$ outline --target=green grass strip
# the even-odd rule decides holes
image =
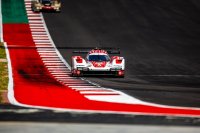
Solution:
[[[0,43],[0,103],[3,101],[2,96],[3,91],[7,90],[8,84],[8,66],[6,56],[5,49],[3,43]]]

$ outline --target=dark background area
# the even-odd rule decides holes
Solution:
[[[117,89],[135,97],[146,101],[163,104],[181,106],[185,106],[200,107],[200,36],[200,0],[124,0],[66,0],[62,2],[62,8],[61,13],[44,13],[44,17],[51,35],[57,47],[91,47],[119,47],[121,50],[121,56],[124,56],[126,60],[126,75],[124,79],[101,77],[87,77],[88,79],[106,87]],[[72,54],[72,49],[58,49],[69,64]]]

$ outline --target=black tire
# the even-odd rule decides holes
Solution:
[[[40,12],[40,11],[35,8],[36,7],[31,7],[33,12],[37,13]]]

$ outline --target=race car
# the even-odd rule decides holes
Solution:
[[[31,8],[33,12],[47,11],[51,11],[60,12],[61,10],[61,1],[59,0],[32,0],[31,3]]]
[[[103,75],[107,76],[110,75],[116,77],[124,77],[125,73],[124,71],[125,69],[125,61],[124,57],[116,56],[111,56],[110,58],[109,54],[114,54],[116,53],[116,49],[113,53],[113,51],[108,51],[98,48],[96,48],[89,51],[88,52],[85,59],[81,56],[72,56],[71,61],[72,66],[71,69],[71,75],[74,76],[79,76],[94,75],[92,76],[99,75]],[[85,51],[77,51],[74,53],[84,53]]]

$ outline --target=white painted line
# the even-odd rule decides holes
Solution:
[[[44,32],[46,31],[42,28],[37,29],[39,28],[31,28],[31,31],[34,32]]]
[[[64,63],[61,61],[42,61],[46,64],[47,63]]]
[[[43,47],[45,48],[37,48],[37,51],[40,52],[49,52],[56,53],[54,49],[52,48],[47,48]]]
[[[78,91],[83,92],[92,92],[90,91],[95,92],[113,92],[117,93],[115,91],[107,89],[97,88],[99,89],[82,89],[81,91],[81,89]]]
[[[68,71],[68,69],[64,71],[60,71],[52,72],[52,74],[59,75],[65,74],[63,75],[68,74],[72,72]]]
[[[49,70],[49,71],[51,74],[56,73],[62,73],[70,76],[70,73],[64,73],[68,70]]]
[[[43,24],[45,27],[47,35],[48,33],[49,38],[51,41],[52,45],[55,49],[55,50],[57,53],[59,57],[62,61],[68,68],[69,69],[71,69],[71,67],[65,60],[57,49],[52,39],[51,38],[50,34],[47,27],[43,17],[41,13],[41,15]]]
[[[38,45],[40,44],[43,45],[48,44],[48,45],[52,43],[48,42],[35,42],[35,44],[39,44]],[[51,47],[52,47],[52,46],[51,45]]]
[[[56,62],[52,63],[53,62],[49,63],[50,62],[46,63],[48,62],[44,62],[45,65],[50,66],[65,66],[66,67],[62,62],[58,63],[54,63]]]
[[[110,102],[119,103],[125,103],[129,104],[127,103],[131,104],[135,103],[136,104],[141,104],[141,102],[139,100],[130,98],[131,97],[124,97],[120,95],[85,95],[85,97],[91,100],[100,101]]]
[[[57,67],[62,66],[60,67],[65,66],[67,68],[63,63],[64,62],[57,62],[59,63],[51,62],[44,62],[45,65],[50,66],[59,66]]]
[[[73,86],[78,85],[82,86],[83,85],[90,85],[88,83],[80,82],[63,82],[64,84]]]
[[[43,53],[46,52],[52,53],[56,53],[54,49],[52,48],[37,48],[37,51],[42,53],[43,51]]]
[[[41,32],[39,31],[44,32],[45,32],[45,31],[44,27],[32,26],[30,26],[31,31],[36,31]]]
[[[53,51],[38,51],[39,54],[46,54],[44,53],[49,54],[55,54],[55,52]]]
[[[119,95],[121,95],[115,92],[105,92],[91,91],[80,91],[81,94],[88,95],[95,94],[93,95],[98,94],[108,94]]]
[[[67,69],[66,65],[64,69],[63,67],[61,68],[62,67],[54,68],[48,68],[48,70],[66,70]]]
[[[42,20],[29,20],[29,23],[33,23],[31,24],[37,23],[42,24]]]
[[[69,77],[71,76],[67,74],[57,75],[58,74],[54,74],[53,73],[54,77],[58,78],[59,77]],[[76,80],[75,82],[77,82]]]
[[[65,80],[65,77],[72,77],[71,74],[71,73],[64,72],[59,74],[59,72],[55,72],[55,71],[51,73],[53,75],[57,78],[59,78],[63,80]],[[68,80],[67,78],[66,80]],[[55,74],[56,73],[58,74]]]
[[[46,39],[47,40],[48,39],[49,41],[48,37],[44,37],[46,36],[42,37],[33,37],[34,41],[36,39]]]
[[[37,34],[33,35],[32,33],[32,37],[45,37],[49,38],[46,33],[46,35]]]
[[[32,9],[26,9],[27,12],[33,12]]]
[[[44,43],[46,41],[46,42],[50,43],[49,39],[45,37],[39,37],[41,38],[35,37],[33,37],[33,39],[37,44],[38,42],[38,40],[43,40],[44,42],[41,43]]]
[[[57,56],[57,54],[50,52],[51,53],[47,52],[39,52],[39,55],[53,55]]]
[[[34,40],[35,43],[39,43],[42,44],[40,43],[44,44],[43,43],[47,44],[51,44],[52,43],[48,40]]]
[[[36,44],[35,43],[36,47],[42,47],[51,48],[51,45],[49,44]]]
[[[78,86],[70,86],[68,87],[75,88],[88,88],[97,87],[92,85],[84,86],[80,86],[76,85]]]
[[[35,14],[29,14],[28,17],[29,19],[27,20],[35,19],[36,20],[41,20],[41,17],[39,15]],[[31,18],[32,19],[30,19],[30,18]],[[41,24],[41,26],[42,26],[42,25]]]
[[[55,48],[51,46],[52,47],[37,47],[37,50],[42,50],[55,51],[54,48],[55,50]]]
[[[39,49],[38,52],[38,53],[45,52],[47,53],[50,52],[54,53],[55,52],[52,48],[52,50],[43,50]]]
[[[50,64],[45,65],[47,64],[44,65],[48,68],[66,68],[67,70],[67,67],[66,66],[62,64],[61,65],[53,64],[48,65]]]
[[[44,27],[43,26],[33,25],[29,27],[32,29],[44,29]],[[46,36],[47,38],[49,37],[47,36]]]
[[[30,26],[39,26],[43,27],[43,25],[39,24],[35,24],[29,23]]]
[[[48,37],[44,35],[45,36],[40,35],[36,36],[32,36],[34,39],[39,40],[40,40],[41,37],[41,40],[47,39],[45,40],[49,39],[48,40],[50,39]]]
[[[68,67],[64,68],[47,68],[50,70],[66,70],[67,68]]]
[[[32,13],[34,12],[30,9],[25,10],[27,11],[27,14]]]
[[[59,60],[60,62],[60,58],[56,57],[58,58],[42,58],[43,61],[55,61]]]
[[[63,64],[59,65],[55,64],[46,64],[44,65],[48,68],[66,68],[67,70],[67,67]]]
[[[81,82],[79,78],[75,77],[74,78],[76,79],[63,79],[64,82]],[[71,75],[68,76],[71,77]]]
[[[38,23],[42,24],[42,21],[40,20],[29,20],[29,23]]]
[[[39,48],[52,48],[52,46],[47,46],[49,45],[45,46],[38,46],[40,45],[34,47]]]
[[[51,48],[51,45],[49,44],[35,44],[36,47],[42,47]]]
[[[51,71],[52,73],[67,73],[72,71],[68,71],[70,70],[66,67],[66,69],[60,69],[62,70],[56,69],[55,70],[53,69],[48,71]],[[54,71],[55,71],[56,72],[54,72]]]
[[[41,16],[38,14],[27,14],[28,17],[37,17],[41,19]]]
[[[41,17],[39,16],[28,16],[28,19],[31,20],[41,20]]]
[[[70,84],[66,84],[64,83],[65,86],[75,85],[79,84],[77,85],[85,85],[87,84],[82,84],[78,83],[74,84],[75,83]],[[80,92],[80,94],[81,94],[81,93]],[[83,93],[83,95],[84,95],[84,94]]]
[[[101,88],[96,87],[91,87],[87,88],[89,87],[85,87],[83,88],[71,88],[74,90],[80,91],[92,89],[93,90],[97,90]]]
[[[77,79],[74,77],[67,77],[63,78],[56,79],[62,81],[72,79]]]
[[[44,62],[45,66],[50,67],[54,67],[57,68],[55,67],[60,68],[68,68],[62,63],[57,64],[59,63],[45,63]]]
[[[30,32],[34,35],[47,35],[45,31],[32,31]]]
[[[43,35],[39,34],[36,36],[31,36],[35,39],[38,39],[36,38],[41,39],[39,38],[45,39],[43,38],[48,39],[49,39],[46,35],[42,36]],[[39,27],[35,27],[32,29],[36,29],[39,30],[41,28]],[[36,32],[34,31],[30,30],[33,32]]]
[[[51,69],[57,69],[68,68],[64,65],[60,66],[56,66],[54,65],[55,66],[47,65],[45,66],[49,69],[53,68]]]
[[[54,77],[54,78],[62,80],[63,79],[67,78],[67,79],[71,76],[65,76],[61,77]]]
[[[77,83],[79,82],[75,83],[70,83],[62,82],[63,84],[67,86],[76,85],[81,85],[79,86],[83,85],[87,85],[89,84],[83,83]],[[77,89],[76,91],[78,91]]]
[[[54,75],[54,77],[63,79],[63,78],[67,77],[71,77],[71,76],[67,74],[63,74],[61,75]]]
[[[63,83],[67,83],[65,84],[69,83],[86,83],[88,82],[84,82],[77,79],[78,80],[68,80]]]
[[[30,32],[34,35],[47,35],[47,33],[45,32],[38,32],[32,31],[34,32]]]
[[[71,77],[69,74],[69,77],[65,78],[62,78],[58,79],[64,81],[62,82],[67,82],[72,80],[79,81],[77,80],[81,80],[76,77]]]
[[[41,48],[42,47],[47,48],[51,48],[53,47],[49,44],[36,44],[35,43],[36,47],[40,47]]]
[[[50,74],[57,75],[66,75],[70,73],[67,72],[61,72],[63,73],[59,72],[61,73],[57,72],[53,72]]]
[[[41,55],[39,56],[43,58],[44,57],[50,58],[53,57],[57,57],[57,55],[53,56],[52,54],[52,56],[48,55]]]

